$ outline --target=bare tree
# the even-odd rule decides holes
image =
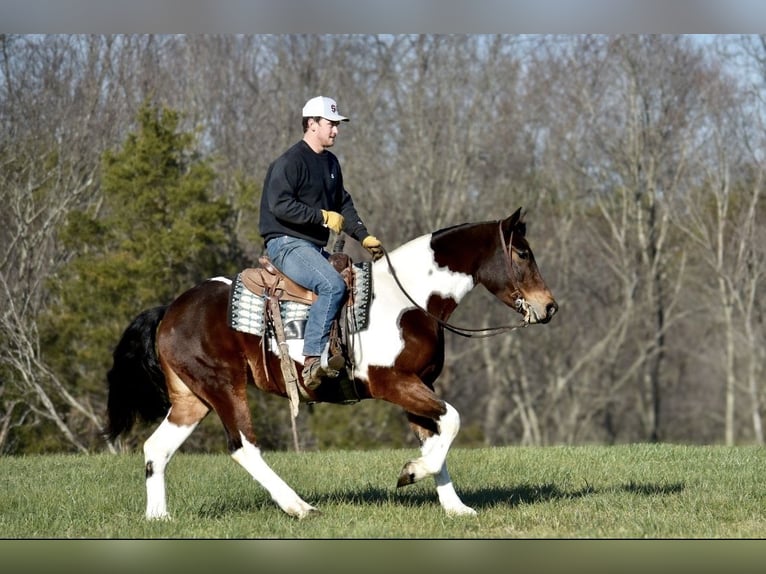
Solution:
[[[763,115],[766,42],[763,36],[721,37],[714,43],[679,36],[229,35],[4,36],[0,36],[0,291],[0,449],[11,450],[16,430],[52,428],[74,449],[91,449],[106,389],[81,388],[77,365],[67,366],[65,357],[49,357],[40,318],[52,304],[46,285],[70,259],[55,230],[74,211],[100,212],[99,157],[132,130],[137,110],[147,98],[182,112],[182,130],[199,130],[199,152],[214,159],[218,175],[215,192],[238,210],[236,233],[243,253],[231,253],[244,267],[263,249],[257,231],[258,195],[268,163],[300,136],[300,106],[317,93],[334,96],[353,121],[343,125],[334,151],[341,157],[346,181],[368,226],[390,249],[421,233],[465,221],[498,218],[521,206],[528,210],[529,241],[562,309],[551,325],[501,337],[468,341],[448,334],[447,363],[438,390],[462,410],[488,444],[647,440],[763,440],[764,288]],[[507,323],[511,317],[480,293],[471,293],[453,320],[476,327]],[[348,409],[331,421],[341,426],[371,429],[376,438],[399,436],[392,416]],[[252,403],[276,448],[290,442],[288,416],[259,394]],[[333,432],[306,426],[306,445],[325,444]],[[317,408],[317,428],[326,422]]]
[[[729,86],[736,80],[723,78],[719,83],[710,83],[705,91],[708,121],[704,134],[705,147],[701,151],[698,186],[689,196],[677,223],[697,248],[701,260],[716,281],[706,287],[711,296],[712,317],[720,315],[723,336],[722,357],[725,403],[724,412],[724,440],[727,445],[733,445],[737,439],[737,397],[742,394],[747,395],[754,438],[760,445],[764,441],[762,418],[762,390],[759,380],[763,362],[762,320],[758,318],[759,286],[763,279],[765,259],[763,233],[758,224],[764,180],[763,165],[759,159],[764,147],[761,115],[750,116],[745,109],[755,104],[734,93]]]
[[[672,392],[668,354],[675,346],[667,338],[701,305],[685,296],[688,279],[688,253],[672,224],[675,206],[695,177],[689,163],[696,157],[703,117],[699,94],[708,74],[700,54],[686,39],[669,37],[553,37],[544,40],[529,64],[535,105],[525,107],[528,116],[547,118],[546,129],[533,138],[541,153],[529,163],[540,167],[533,181],[547,202],[544,208],[557,214],[543,236],[550,238],[540,253],[553,253],[552,287],[561,303],[560,325],[533,334],[524,332],[525,351],[494,373],[515,382],[512,411],[521,423],[524,436],[556,441],[636,439],[662,440],[663,399]],[[533,420],[545,431],[534,431]],[[528,338],[540,343],[526,345]]]
[[[109,43],[103,44],[96,38],[24,38],[3,36],[0,40],[0,71],[3,75],[0,117],[8,135],[0,141],[0,201],[4,205],[0,247],[0,338],[0,362],[9,374],[3,385],[5,441],[12,426],[48,420],[58,428],[65,440],[79,450],[86,450],[86,445],[71,419],[82,417],[98,428],[99,418],[87,398],[73,394],[50,367],[41,349],[37,319],[46,302],[46,283],[65,254],[56,249],[56,230],[71,210],[82,208],[94,200],[98,154],[92,152],[105,132],[96,102],[103,96],[104,55],[108,53]]]

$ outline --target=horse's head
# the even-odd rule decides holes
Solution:
[[[478,280],[497,297],[523,315],[526,324],[547,323],[558,310],[558,305],[543,279],[535,261],[534,255],[526,238],[526,226],[520,207],[514,214],[498,223],[496,235],[497,247],[495,252],[479,270]]]

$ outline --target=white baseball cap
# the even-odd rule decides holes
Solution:
[[[318,96],[307,101],[303,108],[302,113],[302,117],[321,117],[331,121],[349,121],[349,118],[338,114],[338,110],[336,101],[328,97]]]

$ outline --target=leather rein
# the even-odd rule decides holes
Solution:
[[[413,305],[447,330],[461,336],[469,338],[477,337],[478,338],[487,337],[496,335],[527,326],[527,321],[523,318],[519,324],[474,329],[456,326],[440,318],[433,314],[414,300],[401,283],[391,263],[388,251],[383,248],[383,252],[387,262],[389,271],[393,277],[398,287]],[[502,223],[500,220],[498,227],[500,239],[510,280],[514,290],[513,294],[520,294],[520,291],[515,281],[512,257],[512,246],[513,230],[507,247],[503,236]]]

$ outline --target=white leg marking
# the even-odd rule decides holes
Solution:
[[[412,462],[417,466],[416,480],[420,480],[426,476],[434,475],[440,471],[446,459],[447,454],[452,442],[459,431],[460,425],[460,420],[458,412],[450,404],[446,403],[447,412],[443,415],[437,421],[440,433],[433,435],[424,441],[421,447],[422,456]]]
[[[300,498],[294,490],[272,470],[262,457],[260,449],[251,443],[240,433],[243,446],[232,453],[232,458],[248,471],[248,473],[268,491],[274,501],[289,515],[299,518],[303,518],[317,509]]]
[[[455,490],[448,472],[446,461],[440,470],[434,477],[439,500],[448,515],[458,516],[459,515],[476,515],[477,513],[474,509],[464,504],[459,497]]]
[[[459,413],[450,404],[445,402],[447,412],[439,418],[438,423],[440,434],[431,436],[422,443],[421,450],[422,456],[410,462],[405,466],[406,470],[412,474],[415,482],[429,475],[434,475],[438,497],[442,506],[449,515],[475,515],[476,511],[463,503],[456,492],[447,469],[446,458],[450,447],[460,428],[460,420]]]
[[[166,503],[166,495],[164,474],[166,466],[173,455],[197,425],[181,426],[169,422],[166,418],[143,445],[145,465],[151,465],[151,473],[146,479],[147,502],[146,519],[169,519]]]

